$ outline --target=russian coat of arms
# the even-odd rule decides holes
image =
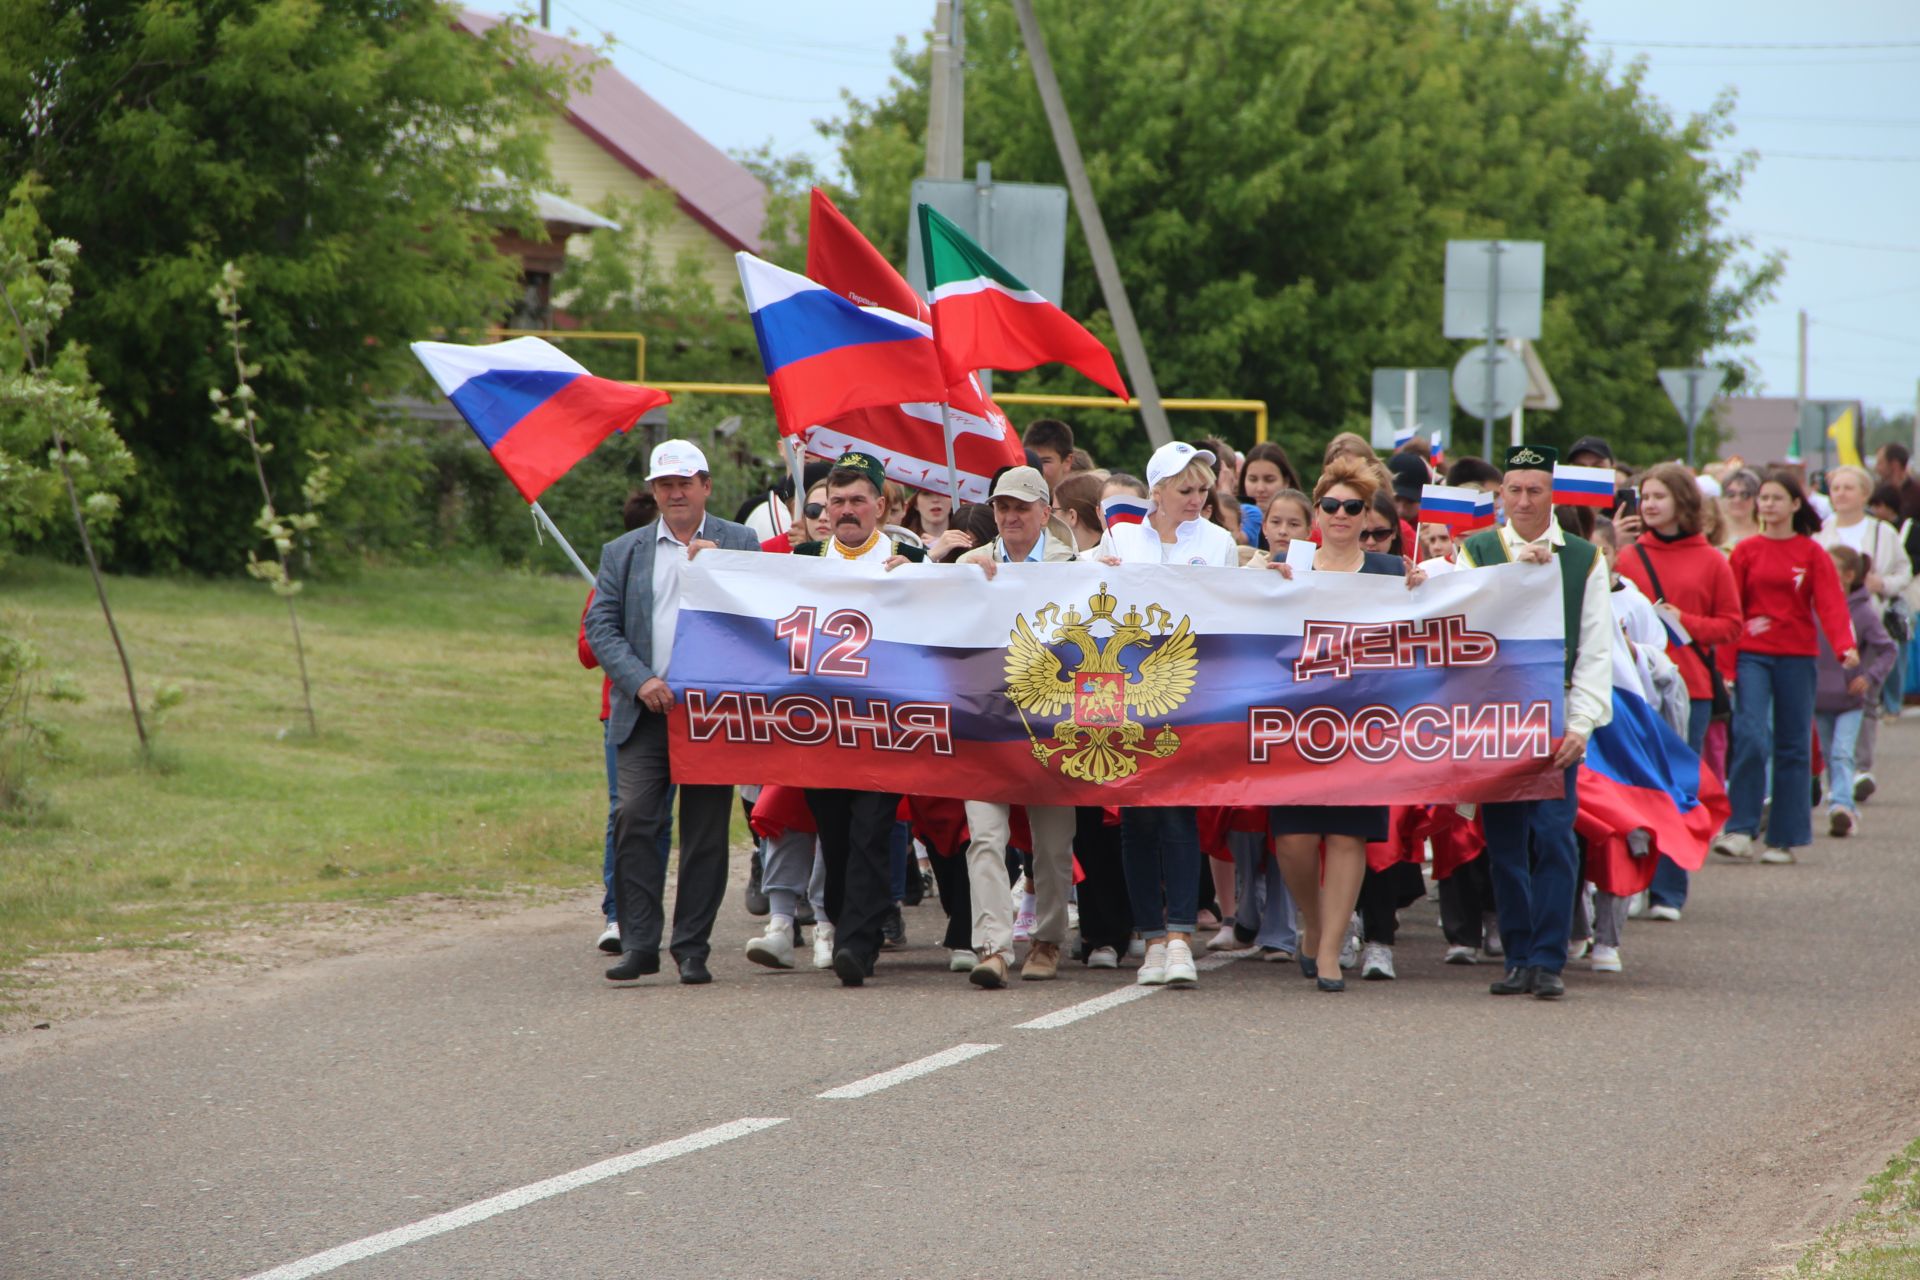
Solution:
[[[1148,744],[1145,725],[1133,716],[1164,718],[1184,702],[1194,685],[1198,651],[1187,617],[1176,623],[1162,605],[1133,606],[1117,617],[1119,603],[1104,583],[1088,600],[1090,614],[1082,616],[1074,604],[1048,603],[1028,617],[1018,616],[1010,636],[1006,662],[1007,694],[1020,711],[1036,759],[1044,766],[1056,762],[1063,775],[1102,785],[1137,773],[1140,756],[1167,758],[1179,748],[1180,738],[1166,721]],[[1065,713],[1052,725],[1049,740],[1042,741],[1028,719]],[[1077,649],[1077,663],[1067,659]]]

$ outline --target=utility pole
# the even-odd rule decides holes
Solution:
[[[931,71],[925,169],[926,178],[952,180],[961,179],[964,157],[964,0],[938,0],[930,46]]]
[[[1792,449],[1789,457],[1804,458],[1800,436],[1807,397],[1808,371],[1808,314],[1804,308],[1798,311],[1798,350],[1796,396],[1796,415]]]
[[[540,26],[544,31],[551,28],[550,13],[550,0],[540,0],[539,11]]]
[[[1025,46],[1074,205],[1083,227],[1107,308],[1112,317],[1131,388],[1140,403],[1141,417],[1155,449],[1172,441],[1170,427],[1090,183],[1071,123],[1031,0],[1012,0]]]

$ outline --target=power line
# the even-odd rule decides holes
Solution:
[[[1920,128],[1920,118],[1833,117],[1751,113],[1739,112],[1739,116],[1742,121],[1845,127],[1871,127]]]
[[[1757,228],[1729,228],[1740,233],[1764,238],[1806,242],[1828,246],[1879,252],[1920,254],[1920,245],[1899,245],[1865,242],[1796,233],[1786,233]]]
[[[1920,347],[1920,338],[1916,338],[1834,323],[1815,319],[1813,323],[1822,328],[1834,330],[1858,336],[1907,346]]]
[[[840,106],[839,99],[813,99],[771,94],[713,80],[670,63],[608,32],[605,37],[615,46],[690,80],[727,92],[769,101],[812,106]],[[591,21],[562,0],[559,6],[583,22]]]
[[[1888,164],[1899,163],[1920,163],[1920,154],[1890,155],[1849,154],[1816,152],[1784,151],[1769,149],[1749,151],[1745,150],[1731,151],[1714,148],[1714,154],[1735,157],[1751,155],[1757,158],[1808,161]]]
[[[1800,42],[1635,41],[1594,39],[1589,42],[1598,45],[1612,47],[1688,49],[1697,50],[1745,50],[1798,51],[1867,50],[1920,48],[1920,41]]]

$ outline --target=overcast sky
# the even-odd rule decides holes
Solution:
[[[1913,409],[1920,372],[1920,88],[1920,2],[1901,0],[1579,0],[1580,16],[1622,63],[1639,54],[1650,59],[1649,89],[1680,116],[1706,108],[1723,87],[1738,91],[1736,147],[1761,154],[1728,221],[1764,247],[1788,253],[1786,276],[1774,302],[1760,311],[1749,355],[1761,368],[1765,393],[1792,396],[1796,381],[1796,311],[1811,314],[1809,395],[1825,398],[1857,397],[1889,411]],[[780,152],[807,151],[830,165],[833,156],[810,122],[838,114],[842,89],[868,100],[885,91],[896,38],[923,39],[934,8],[932,0],[630,0],[552,0],[553,28],[616,38],[613,60],[620,70],[717,145],[732,151],[770,143]],[[500,12],[519,7],[509,0],[482,0],[478,7]]]

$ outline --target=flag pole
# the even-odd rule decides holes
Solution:
[[[793,484],[791,528],[797,527],[806,532],[806,527],[802,522],[802,505],[804,501],[804,452],[801,437],[783,437],[783,443],[789,446],[789,461]]]
[[[562,533],[554,524],[539,503],[536,501],[529,504],[539,526],[543,526],[555,539],[567,557],[582,576],[591,585],[596,584],[596,576],[588,568]]]
[[[961,500],[959,491],[953,426],[952,426],[950,404],[944,399],[941,404],[944,445],[950,485],[950,514],[958,510]]]

